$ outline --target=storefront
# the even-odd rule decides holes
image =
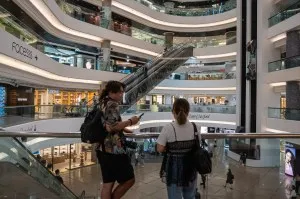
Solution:
[[[221,96],[196,96],[192,97],[194,98],[194,103],[197,104],[204,105],[202,104],[209,105],[213,104],[224,105],[225,103],[225,97]]]
[[[51,46],[49,46],[42,44],[42,46],[40,46],[45,54],[53,59],[58,62],[62,64],[74,67],[90,69],[96,70],[98,69],[97,64],[98,60],[96,55],[90,54],[86,54],[78,52],[74,49],[68,48],[70,49]]]
[[[6,105],[6,96],[7,98],[6,93],[6,89],[5,87],[0,85],[0,117],[6,116],[5,115],[5,111],[3,107],[7,106]]]
[[[83,99],[87,102],[92,102],[93,100],[94,95],[98,95],[98,91],[69,91],[65,90],[45,89],[36,89],[34,95],[34,105],[52,105],[56,104],[63,105],[80,105],[80,101],[81,103]]]
[[[92,145],[88,144],[80,143],[76,144],[72,144],[56,146],[49,148],[43,149],[33,154],[37,155],[39,154],[42,158],[42,160],[46,160],[46,165],[47,167],[47,164],[49,169],[54,171],[58,169],[62,172],[72,169],[73,169],[85,166],[96,164],[96,158],[92,156]]]

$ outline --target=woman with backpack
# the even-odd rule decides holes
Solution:
[[[190,106],[188,101],[184,99],[176,99],[173,105],[172,111],[175,121],[171,123],[166,125],[162,130],[157,140],[157,151],[161,153],[165,151],[165,154],[161,168],[160,176],[167,185],[168,199],[195,199],[196,192],[197,178],[197,172],[193,165],[192,152],[196,145],[195,134],[198,134],[199,140],[199,144],[201,140],[200,135],[197,131],[197,127],[192,123],[188,120],[188,115],[190,110]]]
[[[99,162],[101,166],[103,185],[101,196],[102,199],[118,199],[124,196],[127,191],[132,187],[135,181],[134,173],[130,158],[126,152],[125,139],[123,131],[127,133],[133,133],[128,129],[126,127],[137,124],[139,122],[139,118],[135,116],[123,122],[120,115],[119,106],[120,102],[122,101],[125,87],[125,85],[120,82],[116,81],[109,81],[107,84],[100,97],[100,108],[103,114],[104,126],[107,132],[108,132],[104,140],[98,145],[97,150],[97,154]],[[116,180],[118,184],[114,190],[113,190]]]
[[[231,169],[228,169],[226,183],[224,186],[226,188],[228,183],[229,184],[231,185],[230,189],[233,189],[232,184],[233,184],[234,176],[231,171]]]

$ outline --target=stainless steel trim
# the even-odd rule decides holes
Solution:
[[[258,139],[275,138],[273,139],[280,138],[300,138],[300,133],[235,133],[231,134],[217,133],[204,133],[200,136],[205,139],[214,139],[235,138],[253,138]],[[68,133],[58,132],[31,132],[27,131],[25,132],[19,131],[21,132],[7,131],[1,131],[0,133],[0,137],[38,137],[59,138],[80,138],[80,132],[72,132]],[[159,133],[140,133],[138,134],[126,134],[126,137],[131,138],[153,138],[158,137]]]

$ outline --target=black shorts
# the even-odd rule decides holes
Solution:
[[[109,183],[117,181],[119,183],[123,183],[134,178],[134,171],[129,158],[126,154],[122,154],[120,155],[101,152],[101,151],[97,150],[97,155],[101,168],[102,175],[103,179],[103,183]]]

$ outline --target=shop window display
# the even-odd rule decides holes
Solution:
[[[5,115],[5,111],[3,107],[5,106],[6,102],[6,91],[5,87],[0,87],[0,117],[6,116]]]
[[[96,164],[96,160],[92,156],[92,146],[88,144],[78,143],[79,144],[74,144],[55,146],[50,148],[46,148],[39,151],[38,153],[41,157],[41,160],[45,160],[46,162],[46,166],[51,164],[51,168],[49,165],[49,169],[53,169],[54,170],[58,169],[62,172],[72,169],[79,168],[85,166]]]

